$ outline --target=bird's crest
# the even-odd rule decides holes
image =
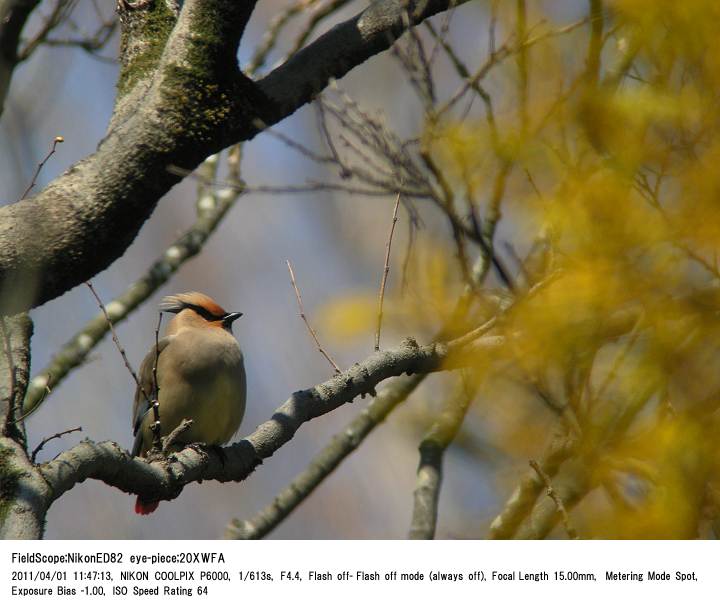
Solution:
[[[217,304],[213,299],[206,295],[199,292],[187,292],[165,297],[161,301],[159,307],[161,311],[174,313],[178,313],[184,309],[188,308],[192,309],[201,314],[205,311],[210,316],[219,319],[223,318],[227,313],[224,309]]]

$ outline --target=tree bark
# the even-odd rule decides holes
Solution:
[[[54,298],[105,269],[126,250],[163,195],[182,178],[170,166],[192,171],[209,155],[239,141],[249,140],[268,125],[278,122],[309,101],[333,78],[339,78],[367,59],[389,47],[402,31],[405,10],[412,25],[455,4],[451,1],[428,0],[405,3],[400,0],[377,2],[355,17],[333,28],[257,83],[243,75],[236,64],[237,47],[255,3],[226,0],[186,0],[177,20],[163,1],[151,2],[144,8],[126,8],[120,13],[123,26],[121,68],[117,101],[107,134],[94,154],[82,160],[32,198],[0,208],[0,290],[13,296],[0,301],[0,312],[9,313],[27,310]]]

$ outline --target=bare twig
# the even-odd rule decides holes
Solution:
[[[545,472],[537,461],[532,459],[528,462],[543,482],[547,489],[547,493],[555,503],[558,511],[569,538],[575,540],[579,539],[577,532],[571,522],[567,511],[562,500],[553,487],[551,478]]]
[[[313,4],[317,0],[297,0],[293,4],[289,6],[281,13],[275,15],[268,26],[261,42],[255,50],[248,64],[244,69],[244,73],[254,74],[265,64],[270,53],[274,48],[281,32],[285,27],[294,17]]]
[[[70,46],[79,48],[87,52],[90,56],[103,61],[117,63],[116,59],[100,55],[99,51],[104,48],[111,39],[118,27],[120,21],[115,17],[105,17],[102,10],[98,4],[98,0],[92,0],[94,11],[99,22],[93,33],[81,33],[81,35],[76,37],[58,38],[51,38],[47,35],[41,43],[48,46]],[[32,48],[29,43],[27,49]]]
[[[44,158],[39,164],[31,180],[31,182],[24,192],[20,198],[20,200],[25,199],[29,193],[34,187],[36,185],[36,181],[42,169],[51,156],[55,153],[58,144],[64,142],[64,138],[61,136],[56,136],[53,141],[50,149],[48,153]]]
[[[128,359],[124,349],[121,344],[105,307],[95,290],[91,282],[87,280],[86,284],[92,293],[102,312],[110,329],[114,343],[118,349],[126,367],[148,404],[152,404],[152,401],[143,387],[138,378]]]
[[[602,0],[590,0],[590,17],[591,33],[586,64],[586,78],[589,84],[593,86],[597,85],[600,74],[601,57],[603,42],[603,34],[604,20]]]
[[[493,240],[497,224],[499,223],[501,216],[501,208],[506,186],[508,176],[512,168],[512,162],[506,161],[501,166],[496,176],[493,186],[493,190],[491,198],[488,204],[487,217],[486,217],[479,241],[481,248],[487,248],[487,253],[502,283],[512,292],[516,291],[516,287],[511,275],[504,263],[500,258],[495,251]],[[473,229],[477,230],[479,226],[475,225]]]
[[[528,124],[528,47],[521,43],[517,56],[518,78],[519,116],[521,125],[521,131],[524,136],[527,132]],[[516,0],[517,26],[517,38],[520,43],[524,42],[527,35],[527,9],[525,0]]]
[[[543,488],[542,480],[529,471],[521,479],[514,489],[501,511],[490,525],[489,539],[511,539],[515,536],[523,521],[532,510]],[[561,422],[559,422],[545,451],[542,460],[542,469],[550,476],[554,476],[575,451],[575,444],[573,440],[568,434]]]
[[[18,51],[18,61],[24,61],[28,59],[38,47],[46,41],[50,33],[60,25],[68,20],[77,3],[75,0],[57,0],[50,14],[45,20],[39,31],[25,44],[24,48]]]
[[[44,438],[42,440],[35,449],[31,452],[31,462],[35,463],[37,455],[48,442],[54,439],[59,438],[63,436],[71,433],[78,432],[82,431],[82,427],[79,426],[74,428],[63,431]]]
[[[464,282],[468,285],[472,285],[471,271],[469,266],[464,238],[466,232],[464,229],[464,223],[458,218],[455,207],[455,194],[444,174],[437,165],[433,159],[428,146],[426,145],[420,150],[420,156],[427,168],[433,176],[441,190],[442,194],[434,196],[434,198],[446,215],[450,224],[456,246],[456,252],[461,272]]]
[[[322,347],[316,334],[309,322],[305,314],[300,292],[297,286],[293,269],[289,260],[285,260],[290,274],[291,282],[295,292],[299,310],[299,314],[315,343],[319,352],[323,355],[333,368],[336,374],[340,374],[340,369],[334,361]]]
[[[161,448],[161,429],[159,410],[159,386],[157,374],[158,363],[160,351],[159,348],[159,334],[162,318],[162,310],[158,315],[158,321],[155,332],[155,356],[152,370],[154,390],[154,396],[151,404],[153,412],[154,422],[151,426],[153,437],[153,446],[156,450]],[[165,449],[163,444],[162,448]]]
[[[544,198],[535,181],[532,175],[529,170],[525,167],[524,172],[528,181],[533,189],[539,200],[543,200]]]
[[[525,40],[519,41],[512,45],[509,40],[492,52],[482,66],[468,79],[460,87],[438,110],[436,115],[440,116],[453,107],[471,88],[485,77],[491,69],[511,55],[523,49],[528,48],[546,39],[570,33],[588,22],[588,18],[584,18],[560,28],[541,33],[535,36],[526,36]]]
[[[312,7],[311,12],[311,16],[304,28],[298,35],[290,51],[286,55],[286,60],[300,50],[310,37],[320,22],[349,3],[350,0],[329,0],[327,3]]]
[[[490,17],[488,31],[488,54],[493,55],[496,50],[496,35],[497,17],[499,0],[492,0],[490,8]]]
[[[426,28],[438,42],[439,46],[443,48],[451,62],[455,70],[461,78],[467,81],[471,78],[471,74],[468,68],[462,61],[450,44],[446,41],[442,35],[437,33],[429,20],[424,23]],[[469,85],[482,100],[485,107],[485,112],[493,144],[497,149],[498,143],[498,137],[497,128],[492,101],[490,94],[480,85],[479,81],[472,81]]]
[[[427,199],[432,195],[426,190],[417,188],[403,187],[398,184],[382,184],[375,188],[363,188],[343,184],[313,181],[309,180],[302,184],[276,185],[251,185],[232,183],[221,180],[215,180],[205,183],[212,186],[232,189],[239,194],[299,194],[329,191],[343,192],[348,194],[379,197],[385,197],[399,193],[402,195],[418,199]],[[194,173],[180,167],[169,165],[165,170],[175,175],[201,180]]]
[[[398,217],[398,210],[401,197],[399,193],[396,198],[388,239],[386,246],[383,274],[381,281],[378,302],[377,328],[375,336],[375,351],[379,351],[380,337],[383,313],[383,305],[387,278],[390,270],[390,256],[393,236]]]

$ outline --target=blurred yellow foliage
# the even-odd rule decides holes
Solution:
[[[460,285],[458,273],[444,246],[424,237],[415,245],[413,255],[406,270],[411,282],[403,294],[400,289],[401,277],[394,282],[395,287],[388,289],[385,295],[383,310],[383,326],[392,331],[428,338],[438,329],[438,320],[448,320],[451,316]],[[322,331],[336,341],[356,340],[365,336],[371,341],[377,325],[378,293],[368,292],[340,296],[326,303],[318,312],[318,321]],[[392,274],[401,274],[401,252],[394,257]]]
[[[495,239],[494,255],[512,271],[515,283],[504,287],[502,280],[481,289],[465,323],[477,327],[494,313],[505,345],[488,358],[472,362],[476,369],[492,370],[476,402],[503,452],[522,459],[532,458],[559,426],[576,444],[567,462],[581,463],[589,493],[576,510],[586,535],[602,537],[690,537],[700,534],[703,517],[712,511],[706,490],[719,482],[715,413],[720,403],[717,368],[720,356],[720,269],[717,258],[720,232],[720,3],[709,0],[612,0],[602,4],[602,30],[578,29],[569,44],[560,36],[538,36],[538,45],[518,50],[497,71],[513,78],[497,78],[488,85],[495,111],[493,123],[481,110],[469,117],[459,111],[429,120],[421,140],[454,194],[451,211],[463,220],[476,213],[482,229],[502,218],[503,236],[522,254],[511,258]],[[405,298],[394,288],[386,301],[386,326],[405,333],[430,337],[451,314],[463,290],[456,258],[464,248],[482,256],[478,235],[468,234],[443,242],[421,239],[411,260],[412,271]],[[375,321],[374,294],[333,302],[323,313],[327,329],[339,339],[372,332]],[[515,74],[523,61],[527,66],[527,81]],[[550,252],[539,266],[532,256],[539,251]],[[500,480],[511,470],[498,469]],[[502,299],[513,301],[505,310]]]

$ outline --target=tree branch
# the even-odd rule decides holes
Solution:
[[[438,513],[438,503],[443,474],[443,459],[445,451],[452,442],[459,431],[468,409],[476,393],[475,387],[467,387],[465,381],[461,379],[455,392],[449,399],[439,416],[427,432],[419,447],[420,461],[418,466],[412,518],[408,538],[413,539],[434,539]]]
[[[484,337],[467,347],[453,341],[446,344],[435,343],[420,348],[413,339],[406,339],[398,348],[376,353],[329,380],[310,389],[296,392],[273,414],[272,418],[259,426],[251,435],[223,450],[222,455],[190,446],[162,461],[149,462],[131,456],[115,442],[83,442],[39,467],[51,491],[50,503],[56,500],[75,485],[89,478],[100,480],[123,491],[139,495],[150,500],[169,500],[178,496],[186,484],[200,480],[240,481],[247,477],[258,465],[291,439],[302,424],[327,413],[359,396],[374,392],[375,386],[384,379],[403,374],[419,374],[438,370],[444,365],[455,367],[466,365],[456,355],[472,355],[475,349],[485,351],[502,344],[498,337]]]
[[[336,26],[312,43],[295,54],[287,61],[258,82],[260,89],[273,103],[272,123],[286,117],[323,90],[331,79],[338,79],[371,57],[389,48],[404,30],[403,15],[407,13],[410,25],[414,26],[431,16],[468,1],[455,2],[451,0],[387,0],[375,2],[358,15]]]
[[[515,536],[516,539],[544,539],[549,534],[560,519],[563,513],[557,507],[562,504],[565,516],[588,492],[592,487],[591,477],[592,465],[584,459],[579,458],[567,462],[552,482],[552,495],[547,494],[543,499],[537,502],[530,515],[518,530]],[[567,534],[574,539],[578,537],[573,537],[574,529],[570,527]],[[542,481],[542,488],[546,488],[546,482]]]
[[[539,477],[535,471],[530,471],[523,477],[511,495],[500,514],[494,519],[490,527],[490,539],[512,539],[525,518],[532,510],[540,494],[545,487],[544,481]],[[573,442],[567,435],[562,424],[554,435],[546,451],[541,463],[541,468],[548,476],[553,477],[558,471],[560,467],[570,456],[574,449]]]
[[[0,436],[0,503],[0,539],[40,539],[44,533],[46,511],[50,505],[50,490],[43,478],[31,462],[23,445],[11,438]]]
[[[51,183],[37,196],[0,208],[0,288],[21,285],[14,298],[3,303],[0,312],[17,312],[42,304],[95,275],[124,253],[159,200],[181,177],[166,170],[171,165],[193,170],[205,157],[239,141],[248,140],[264,128],[289,115],[322,90],[331,78],[338,78],[373,55],[386,49],[403,30],[402,14],[407,10],[413,25],[455,3],[436,0],[406,3],[400,1],[376,2],[353,19],[339,25],[301,51],[256,84],[239,72],[235,57],[236,46],[255,3],[226,0],[186,1],[175,26],[170,29],[170,17],[161,11],[162,2],[152,3],[153,11],[138,8],[123,21],[123,60],[117,101],[106,137],[95,152]],[[168,39],[161,50],[156,43]]]
[[[15,316],[2,318],[0,330],[0,435],[7,436],[19,442],[23,449],[25,448],[25,434],[23,424],[18,419],[29,378],[30,362],[30,341],[33,331],[33,323],[26,314],[20,314]],[[0,482],[3,475],[0,471]]]
[[[292,480],[270,503],[251,518],[246,520],[233,519],[227,527],[225,538],[234,539],[262,539],[270,533],[342,463],[346,457],[356,449],[375,427],[384,421],[397,405],[405,401],[418,385],[426,378],[426,374],[414,374],[406,378],[401,377],[395,379],[380,391],[374,400],[349,424],[332,438],[328,443],[310,462],[305,469]]]
[[[25,433],[22,424],[15,422],[14,414],[18,412],[23,400],[29,374],[30,360],[30,339],[33,328],[30,318],[25,314],[3,319],[3,327],[6,331],[10,352],[0,348],[0,415],[4,428],[0,436],[0,539],[41,538],[44,528],[44,516],[49,504],[47,488],[42,478],[34,468],[27,454]]]
[[[529,464],[543,481],[546,487],[548,496],[552,499],[561,518],[569,538],[575,540],[579,539],[577,532],[571,522],[566,508],[562,499],[554,487],[551,479],[536,461],[531,459]]]

